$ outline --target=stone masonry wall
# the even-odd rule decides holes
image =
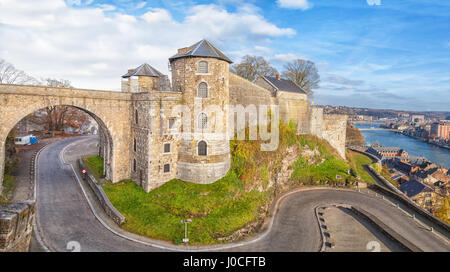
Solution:
[[[338,152],[342,158],[345,158],[345,150],[346,130],[346,126],[348,117],[347,115],[329,114],[325,114],[323,117],[322,138],[328,141]]]
[[[25,252],[29,251],[30,241],[33,229],[33,222],[35,215],[35,202],[31,201],[25,201],[23,202],[19,202],[6,206],[0,208],[0,252]]]
[[[214,172],[214,176],[221,178],[228,172],[230,163],[230,157],[229,142],[226,136],[227,130],[227,126],[228,108],[230,96],[229,79],[229,64],[225,61],[213,58],[192,57],[188,58],[177,59],[171,62],[172,74],[172,82],[174,90],[182,92],[182,99],[181,103],[189,108],[191,115],[189,128],[191,133],[180,139],[180,143],[178,151],[177,177],[187,181],[206,183],[215,182],[217,178],[211,178],[210,172]],[[207,98],[203,98],[198,95],[198,88],[201,83],[207,83],[208,93]],[[198,143],[204,140],[207,144],[207,156],[202,156],[198,154]],[[205,60],[208,64],[208,73],[198,73],[198,63]],[[203,129],[199,127],[199,121],[200,113],[205,113],[207,116],[207,127]],[[223,115],[221,116],[210,107],[216,107]],[[187,128],[183,127],[183,133],[188,132]],[[217,165],[222,165],[222,167],[217,167]]]
[[[268,90],[230,72],[230,104],[235,105],[240,104],[244,106],[252,104],[257,105],[268,105],[272,104],[279,105],[280,117],[283,121],[287,123],[292,120],[297,124],[298,134],[310,134],[315,135],[328,141],[339,153],[345,159],[345,137],[347,116],[341,115],[325,115],[322,108],[311,106],[305,94],[299,94],[280,91],[275,98],[272,94],[272,86],[267,86]]]
[[[290,120],[294,121],[299,127],[302,123],[309,118],[308,113],[310,106],[306,94],[293,93],[291,92],[278,91],[277,94],[279,109],[280,118],[286,123],[289,123]]]
[[[101,120],[110,135],[112,140],[110,144],[113,146],[111,166],[111,178],[114,183],[130,177],[130,169],[129,165],[130,157],[130,144],[131,120],[132,116],[131,111],[131,94],[111,91],[98,91],[68,88],[60,88],[36,86],[16,85],[4,85],[0,84],[0,120],[2,120],[2,125],[0,128],[0,184],[2,184],[4,163],[4,146],[6,138],[11,129],[24,117],[36,110],[56,105],[68,105],[73,106],[85,111]]]
[[[257,106],[260,105],[278,105],[278,101],[272,94],[272,92],[249,81],[239,76],[229,72],[230,98],[230,105],[241,105],[245,106],[253,104]]]

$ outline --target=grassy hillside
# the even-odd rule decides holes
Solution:
[[[375,183],[376,185],[376,181],[364,170],[363,165],[371,165],[372,163],[372,159],[360,153],[348,150],[346,154],[348,160],[352,168],[361,179],[361,181],[363,181],[367,183]]]
[[[104,162],[103,158],[97,155],[98,156],[91,156],[86,158],[82,158],[83,163],[85,164],[88,169],[97,180],[98,180],[103,176],[103,172]]]
[[[280,143],[277,151],[267,152],[261,151],[261,141],[229,141],[232,157],[230,171],[226,176],[213,184],[205,185],[186,182],[175,179],[148,193],[129,179],[116,184],[108,183],[103,184],[103,188],[113,204],[126,218],[123,228],[131,232],[150,237],[180,243],[184,235],[184,224],[181,223],[181,219],[191,218],[193,222],[188,225],[188,234],[191,244],[214,244],[242,237],[240,230],[245,233],[251,233],[258,229],[268,212],[274,193],[275,179],[277,179],[277,193],[307,184],[323,184],[327,181],[345,182],[346,179],[354,180],[356,176],[346,173],[350,167],[327,142],[310,135],[297,135],[293,123],[286,125],[280,122]],[[89,163],[96,160],[87,158],[84,162]],[[335,178],[340,175],[340,179]]]

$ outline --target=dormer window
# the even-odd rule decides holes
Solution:
[[[205,82],[201,82],[198,87],[198,97],[205,98],[209,97],[208,96],[208,86]]]
[[[198,64],[198,73],[208,73],[208,62],[204,61],[200,61]]]

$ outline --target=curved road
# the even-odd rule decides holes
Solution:
[[[79,243],[82,251],[162,251],[159,247],[148,246],[122,238],[105,228],[94,216],[76,179],[70,166],[62,161],[61,151],[70,144],[80,140],[80,143],[67,148],[65,160],[72,162],[78,155],[97,152],[97,140],[91,136],[89,140],[85,137],[80,139],[75,138],[61,141],[48,146],[42,150],[37,160],[36,180],[37,184],[37,223],[40,235],[45,244],[53,251],[68,251],[67,245],[71,240]],[[450,246],[442,240],[386,201],[369,195],[351,191],[339,191],[331,190],[315,190],[297,193],[287,196],[281,204],[270,231],[259,239],[246,245],[227,249],[224,251],[319,251],[321,244],[320,232],[317,220],[314,213],[314,208],[328,204],[346,204],[360,207],[376,216],[413,243],[426,251],[450,251]]]

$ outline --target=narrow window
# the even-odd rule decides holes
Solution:
[[[205,98],[209,97],[208,96],[208,87],[206,83],[205,82],[201,82],[198,87],[198,97]]]
[[[136,172],[136,166],[137,168],[136,163],[136,159],[134,159],[133,162],[133,171]]]
[[[201,129],[207,129],[208,124],[207,123],[208,118],[206,114],[205,113],[201,113],[199,116],[198,123],[198,127]]]
[[[170,172],[170,164],[165,164],[163,169],[164,173],[166,173]]]
[[[134,150],[136,153],[137,149],[137,145],[135,137],[134,139]]]
[[[198,155],[201,156],[207,156],[207,143],[204,141],[200,141],[198,144]]]
[[[170,143],[165,143],[164,146],[164,153],[170,153],[171,145]]]
[[[175,118],[170,118],[168,122],[169,124],[169,129],[173,129],[175,124]]]
[[[135,119],[137,125],[138,123],[139,118],[138,114],[138,110],[136,108],[135,113]]]
[[[198,65],[198,73],[208,73],[208,63],[205,61],[200,61]]]

